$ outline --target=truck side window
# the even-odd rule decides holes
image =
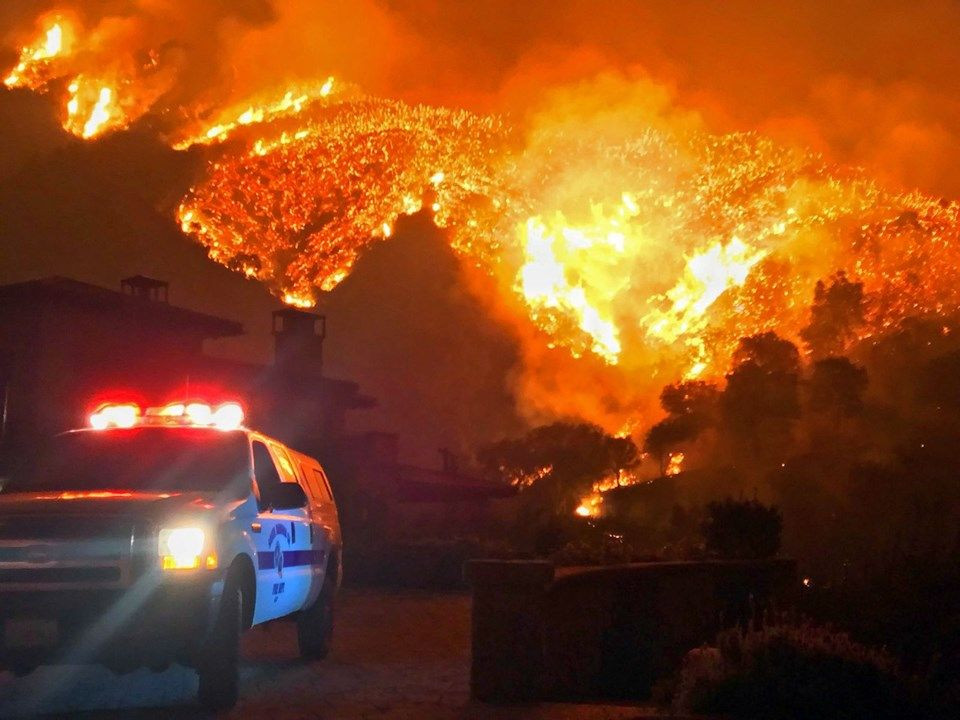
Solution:
[[[283,448],[272,444],[273,455],[280,470],[283,476],[281,481],[288,482],[298,482],[299,480],[293,465],[287,453]]]
[[[320,496],[323,497],[325,501],[332,501],[332,495],[325,475],[322,470],[312,469],[313,481],[318,485],[321,490]]]
[[[281,481],[278,471],[266,445],[258,441],[253,441],[254,472],[260,492],[261,503],[268,503],[274,489]]]

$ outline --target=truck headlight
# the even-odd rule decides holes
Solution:
[[[197,569],[203,567],[207,569],[215,569],[218,563],[216,554],[206,547],[204,529],[197,527],[162,528],[159,534],[158,550],[163,570],[180,570]]]

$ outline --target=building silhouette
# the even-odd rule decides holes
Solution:
[[[122,280],[119,292],[68,278],[54,277],[0,286],[0,455],[7,464],[42,447],[44,438],[68,429],[86,426],[89,415],[101,402],[134,401],[149,407],[177,400],[216,401],[239,398],[247,409],[248,424],[320,459],[326,464],[345,515],[345,530],[379,537],[408,535],[428,526],[433,534],[456,534],[482,522],[486,501],[511,494],[510,488],[463,475],[448,454],[440,471],[399,464],[397,435],[379,432],[351,433],[348,428],[349,415],[375,406],[375,400],[361,393],[358,383],[323,375],[323,350],[326,328],[324,316],[287,307],[273,312],[274,363],[264,364],[212,357],[204,353],[204,341],[243,335],[243,327],[234,321],[170,305],[168,283],[138,275]]]

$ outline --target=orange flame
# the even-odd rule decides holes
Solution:
[[[45,75],[53,59],[67,50],[65,42],[65,24],[61,17],[54,17],[49,20],[38,38],[32,45],[22,47],[17,64],[4,79],[4,85],[10,88],[23,87],[35,89],[43,85],[46,81]]]
[[[674,476],[680,474],[682,471],[682,466],[685,459],[685,456],[683,452],[670,453],[668,462],[665,471],[665,476]]]

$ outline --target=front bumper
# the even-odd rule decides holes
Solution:
[[[159,667],[175,661],[191,664],[216,615],[222,591],[222,581],[208,576],[170,579],[147,576],[124,589],[52,590],[0,592],[0,668],[27,669],[43,664],[75,664],[102,663],[117,669],[130,669],[144,665]]]

